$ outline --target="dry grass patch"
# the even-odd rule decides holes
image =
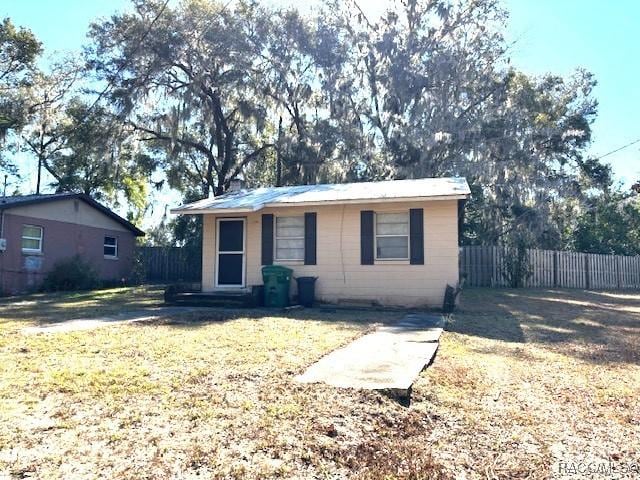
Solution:
[[[158,323],[115,325],[88,331],[23,336],[20,329],[35,321],[62,320],[62,315],[37,314],[32,321],[6,318],[2,328],[0,408],[0,457],[3,471],[14,477],[33,476],[40,478],[162,478],[200,476],[217,478],[316,477],[338,471],[346,475],[360,471],[359,460],[347,457],[346,453],[376,437],[377,423],[389,409],[401,412],[403,408],[381,394],[338,391],[328,387],[295,384],[293,377],[322,356],[367,331],[374,322],[398,319],[400,314],[348,312],[334,313],[298,311],[289,316],[265,316],[265,312],[247,311],[243,317],[238,311],[221,314],[189,314]],[[70,299],[56,298],[56,309],[71,308],[78,316],[87,314]],[[36,311],[30,300],[21,300],[23,307]],[[150,292],[144,302],[158,301],[157,294]],[[91,299],[78,300],[99,309]],[[40,296],[47,306],[54,301]],[[123,301],[118,310],[130,308]]]
[[[435,459],[446,465],[452,474],[464,470],[472,478],[545,478],[558,475],[559,461],[580,462],[608,465],[612,461],[620,470],[639,463],[640,441],[640,370],[638,352],[640,337],[640,295],[574,291],[470,290],[465,292],[461,310],[450,320],[449,332],[444,335],[437,361],[421,378],[415,390],[424,394],[424,408],[441,416],[434,435],[437,439],[433,446]],[[631,471],[621,477],[635,478],[637,474]]]
[[[321,356],[363,334],[377,322],[399,320],[401,313],[295,311],[283,316],[265,311],[223,311],[189,314],[152,323],[115,325],[90,331],[26,336],[19,332],[26,324],[131,309],[160,302],[160,291],[140,289],[99,292],[95,295],[29,297],[5,306],[0,331],[0,473],[17,478],[361,478],[365,479],[506,478],[549,478],[558,459],[624,462],[638,461],[640,431],[638,346],[640,322],[640,295],[542,291],[465,291],[462,308],[451,320],[434,364],[419,377],[409,409],[381,393],[352,391],[295,383],[292,378]]]

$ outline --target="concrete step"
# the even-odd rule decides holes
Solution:
[[[165,295],[165,303],[172,305],[198,306],[239,307],[255,307],[260,306],[261,299],[249,291],[222,291],[218,292],[176,292],[169,295]]]

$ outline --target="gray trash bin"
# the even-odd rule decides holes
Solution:
[[[298,277],[296,278],[298,289],[298,302],[305,307],[312,307],[315,300],[315,283],[318,277]]]

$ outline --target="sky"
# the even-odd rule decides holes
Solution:
[[[510,50],[513,66],[530,74],[539,75],[550,72],[566,76],[579,67],[592,72],[599,83],[594,93],[599,102],[599,114],[593,126],[593,139],[590,154],[600,156],[640,139],[640,124],[636,116],[640,109],[640,90],[637,86],[640,76],[640,65],[637,48],[640,44],[640,28],[636,27],[640,15],[640,0],[502,0],[510,16],[506,33],[507,40],[514,43]],[[46,56],[59,52],[79,50],[86,41],[86,34],[90,23],[101,17],[106,17],[129,6],[129,0],[1,0],[0,5],[0,16],[11,18],[14,24],[30,28],[44,44]],[[615,178],[626,187],[640,178],[640,142],[602,159],[613,166]],[[362,0],[361,5],[368,15],[373,16],[384,10],[386,0]],[[27,179],[22,186],[23,193],[34,187],[35,166],[25,164],[23,170]],[[171,195],[158,199],[154,217],[162,213],[164,203],[177,202],[177,197]],[[279,5],[295,5],[294,0],[268,0]],[[311,0],[306,5],[314,4]]]
[[[508,36],[515,43],[512,51],[513,65],[529,74],[542,74],[549,72],[565,75],[580,67],[592,72],[599,83],[593,94],[599,102],[598,116],[593,126],[593,139],[590,153],[598,157],[640,138],[640,124],[637,120],[640,104],[638,48],[640,44],[640,30],[637,23],[640,18],[640,2],[632,0],[508,0],[504,5],[510,13]],[[640,178],[640,142],[602,159],[612,165],[616,178],[628,186]]]

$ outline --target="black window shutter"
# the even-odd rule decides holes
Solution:
[[[361,265],[374,265],[374,211],[361,211]]]
[[[273,264],[273,252],[274,248],[273,246],[274,236],[273,232],[274,224],[274,218],[273,214],[263,214],[262,217],[262,265],[269,265]]]
[[[316,265],[316,247],[317,225],[317,214],[314,212],[307,212],[304,216],[304,222],[305,226],[304,235],[304,265]]]
[[[424,265],[424,232],[423,209],[419,208],[420,209],[410,209],[410,264],[420,265]]]

